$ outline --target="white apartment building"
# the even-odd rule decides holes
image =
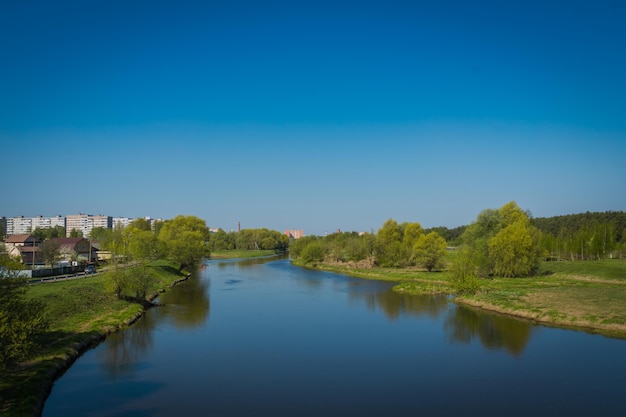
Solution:
[[[39,216],[32,218],[32,229],[33,231],[38,228],[43,229],[53,228],[57,226],[65,227],[65,217],[58,215],[53,217],[47,217]]]
[[[83,237],[88,237],[94,227],[113,228],[113,219],[111,216],[97,215],[98,216],[83,214],[74,215],[66,215],[66,236],[69,237],[72,230],[78,230],[82,232]]]
[[[58,226],[65,227],[65,217],[58,215],[51,217],[38,216],[34,217],[28,217],[20,216],[3,219],[2,223],[5,228],[4,232],[8,236],[22,234],[31,234],[36,228],[46,229]]]

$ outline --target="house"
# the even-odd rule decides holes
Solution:
[[[40,248],[41,240],[35,236],[28,234],[18,234],[7,237],[4,242],[7,254],[13,258],[19,258],[25,265],[43,264],[43,256]]]
[[[59,243],[59,251],[62,258],[67,261],[81,261],[92,262],[97,261],[98,257],[96,248],[92,247],[90,241],[84,238],[77,237],[75,238],[54,238],[50,240]]]

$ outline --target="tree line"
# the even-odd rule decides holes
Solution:
[[[333,234],[323,237],[311,236],[298,239],[290,244],[290,255],[305,265],[321,262],[365,264],[367,266],[396,267],[405,267],[420,266],[430,271],[442,267],[446,251],[446,242],[439,234],[433,231],[426,234],[420,223],[399,223],[393,219],[388,219],[376,234],[361,234],[354,232],[346,232]]]
[[[596,260],[610,258],[623,258],[626,254],[626,212],[606,211],[608,212],[590,212],[545,218],[537,218],[532,220],[533,224],[543,232],[542,241],[542,246],[548,258],[556,260],[566,259],[573,260]]]
[[[232,231],[228,233],[222,229],[219,229],[210,235],[209,244],[211,251],[215,252],[219,252],[231,250],[271,250],[284,251],[288,249],[290,241],[288,236],[277,231],[264,228],[259,228],[255,229],[244,229],[237,232]]]

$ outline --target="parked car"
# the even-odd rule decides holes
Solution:
[[[92,274],[96,273],[96,270],[95,265],[87,265],[85,268],[84,273],[87,274]]]

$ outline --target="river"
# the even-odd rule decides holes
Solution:
[[[209,261],[193,278],[162,295],[159,302],[165,305],[150,310],[132,328],[109,337],[95,348],[85,353],[55,384],[44,409],[43,416],[303,416],[443,416],[471,415],[492,416],[622,416],[626,407],[626,341],[586,333],[535,325],[528,322],[457,306],[445,297],[421,297],[396,294],[387,282],[365,280],[295,267],[286,259]]]

